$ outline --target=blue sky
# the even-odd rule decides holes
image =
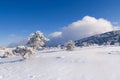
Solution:
[[[85,16],[92,16],[96,18],[103,18],[116,23],[115,25],[119,26],[120,22],[120,0],[0,0],[0,44],[2,45],[6,45],[13,41],[22,39],[23,38],[27,37],[30,33],[35,31],[37,30],[41,30],[46,36],[51,33],[56,31],[60,31],[62,28],[62,27],[66,26],[71,23],[81,19]]]

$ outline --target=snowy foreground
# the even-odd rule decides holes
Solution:
[[[24,60],[20,57],[4,58],[0,58],[0,80],[120,80],[120,47],[87,47],[85,48],[77,48],[73,51],[67,51],[55,49],[56,50],[46,50],[38,52],[31,58],[26,60]],[[2,53],[2,51],[0,51],[1,55]]]

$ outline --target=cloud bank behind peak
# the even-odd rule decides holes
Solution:
[[[65,42],[69,40],[76,40],[86,37],[91,36],[97,34],[105,33],[106,32],[111,31],[113,30],[113,26],[110,21],[107,20],[103,18],[96,19],[95,17],[87,16],[83,17],[82,19],[72,23],[65,27],[63,27],[62,31],[56,32],[51,33],[49,36],[50,40],[51,39],[49,43],[50,44],[54,45],[53,44],[57,45]]]

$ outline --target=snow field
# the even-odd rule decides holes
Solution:
[[[75,48],[75,50],[73,51],[66,51],[58,49],[53,49],[40,51],[36,51],[36,54],[31,58],[23,61],[21,57],[2,58],[0,58],[0,80],[119,80],[120,78],[120,47],[85,47],[83,48]]]

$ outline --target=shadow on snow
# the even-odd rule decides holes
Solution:
[[[14,60],[6,61],[0,61],[0,64],[3,64],[12,63],[24,61],[24,59],[16,59],[18,60]]]

